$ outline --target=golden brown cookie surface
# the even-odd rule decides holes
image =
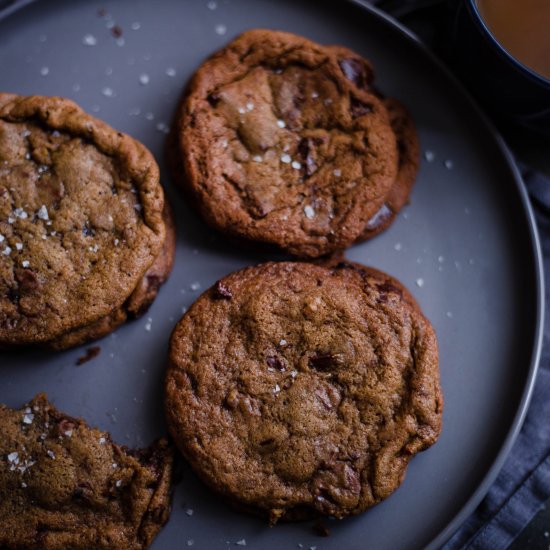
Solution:
[[[299,518],[314,514],[342,517],[357,514],[385,498],[400,485],[410,458],[436,441],[441,427],[442,399],[439,383],[437,342],[432,328],[410,295],[396,280],[378,271],[347,262],[330,267],[305,263],[268,263],[231,274],[200,296],[176,327],[171,338],[170,364],[166,381],[165,407],[169,429],[178,447],[205,482],[240,507],[268,516],[273,520]]]
[[[39,96],[23,97],[2,94],[0,102],[0,345],[45,344],[57,340],[72,331],[78,331],[111,314],[129,299],[146,273],[158,258],[166,238],[166,226],[163,216],[164,196],[159,181],[158,167],[150,153],[138,142],[85,113],[70,100]]]
[[[0,405],[0,515],[2,522],[0,533],[0,547],[7,550],[38,548],[46,550],[88,550],[92,548],[100,550],[145,550],[167,520],[170,512],[170,493],[172,473],[173,451],[165,440],[160,440],[150,447],[142,450],[130,450],[113,443],[108,433],[88,427],[83,420],[69,417],[55,409],[43,394],[35,397],[26,407],[16,410]]]
[[[222,231],[247,239],[271,244],[298,256],[317,257],[349,246],[361,235],[367,223],[381,207],[397,175],[397,145],[386,108],[370,87],[373,76],[371,65],[356,53],[341,47],[326,47],[289,33],[261,30],[247,31],[204,63],[192,78],[176,119],[174,147],[178,178],[190,193],[206,221]]]

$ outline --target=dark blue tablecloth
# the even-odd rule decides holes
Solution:
[[[543,503],[550,498],[550,323],[546,321],[541,363],[530,407],[520,434],[503,468],[481,504],[448,542],[444,550],[470,549],[497,550],[507,548],[532,519]],[[372,0],[373,4],[397,18],[410,28],[445,61],[452,66],[452,58],[445,32],[448,27],[448,19],[453,16],[448,3],[437,0]],[[550,272],[550,179],[528,166],[520,164],[521,172],[535,210],[543,249],[545,274]],[[550,282],[545,275],[545,288],[550,289]],[[546,318],[550,321],[549,311],[546,307]]]

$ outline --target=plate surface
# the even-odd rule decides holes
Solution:
[[[172,184],[163,159],[165,132],[185,82],[201,61],[244,29],[261,27],[289,30],[326,44],[336,43],[351,47],[371,59],[377,70],[377,85],[388,95],[398,97],[411,109],[418,127],[424,157],[411,201],[387,233],[348,251],[348,257],[390,272],[410,288],[438,333],[445,405],[443,434],[435,446],[413,459],[402,487],[386,501],[361,516],[340,522],[328,521],[332,536],[320,539],[309,524],[287,524],[268,529],[263,521],[230,510],[187,470],[176,489],[171,520],[152,546],[157,549],[195,548],[221,549],[241,543],[252,549],[309,548],[384,549],[438,547],[480,499],[499,469],[521,423],[533,382],[540,343],[542,281],[536,230],[519,177],[500,141],[458,85],[421,45],[379,14],[358,5],[290,0],[193,0],[74,2],[54,0],[32,4],[0,21],[0,90],[24,94],[35,93],[71,97],[89,112],[144,142],[161,164],[162,177],[178,217],[178,246],[175,270],[147,315],[99,342],[101,354],[83,366],[74,366],[83,349],[54,354],[39,351],[0,355],[0,401],[15,407],[44,390],[59,408],[111,432],[116,441],[130,445],[144,445],[163,433],[162,386],[169,335],[176,321],[202,290],[230,271],[271,258],[237,249],[205,226],[186,205]]]

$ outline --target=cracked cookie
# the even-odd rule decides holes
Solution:
[[[411,457],[435,443],[440,431],[443,401],[439,381],[437,341],[433,329],[410,294],[398,281],[379,271],[346,262],[333,265],[285,262],[264,264],[229,274],[200,296],[177,325],[171,337],[169,365],[165,385],[165,411],[170,432],[177,446],[201,478],[237,507],[269,517],[271,522],[325,515],[341,518],[359,513],[389,496],[400,485]]]
[[[264,30],[247,31],[205,62],[193,76],[177,114],[168,151],[176,178],[188,193],[207,222],[225,233],[248,240],[270,244],[300,257],[318,257],[348,247],[358,239],[368,237],[367,224],[376,225],[398,174],[398,144],[385,103],[371,87],[374,76],[371,64],[354,52],[339,46],[323,46],[289,33]]]
[[[146,549],[168,519],[170,511],[170,494],[173,458],[173,450],[163,438],[147,449],[131,450],[113,443],[108,433],[88,427],[83,420],[69,417],[55,409],[47,400],[45,394],[39,394],[25,407],[17,411],[0,404],[0,515],[2,522],[0,533],[0,548],[7,550],[20,550],[34,548],[49,550],[71,549],[76,550],[100,549],[135,550]]]
[[[158,168],[152,156],[143,145],[85,113],[73,102],[62,98],[0,94],[0,348],[36,344],[56,348],[67,348],[107,334],[127,319],[142,314],[154,299],[159,288],[171,271],[175,246],[175,231],[170,209],[160,184]]]

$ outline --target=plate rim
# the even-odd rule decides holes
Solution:
[[[393,17],[365,0],[346,0],[347,5],[353,5],[375,17],[390,29],[403,35],[452,83],[455,88],[466,100],[472,110],[493,139],[512,175],[515,189],[519,195],[521,210],[527,227],[530,244],[530,253],[535,282],[534,294],[535,304],[534,326],[529,365],[524,388],[517,409],[510,427],[493,461],[479,485],[449,522],[426,546],[424,550],[435,550],[442,547],[453,535],[472,513],[484,497],[500,472],[520,432],[527,413],[533,392],[540,361],[544,334],[545,300],[545,289],[542,248],[535,214],[519,169],[509,148],[493,123],[458,78],[434,52],[413,32]],[[0,21],[30,5],[35,4],[39,0],[16,0],[0,11]]]

